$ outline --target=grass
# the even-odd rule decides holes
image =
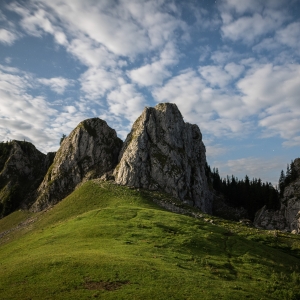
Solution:
[[[198,219],[165,211],[154,204],[151,198],[171,200],[167,195],[136,190],[94,180],[85,183],[73,193],[47,212],[33,213],[18,211],[0,220],[0,232],[8,232],[0,238],[0,299],[150,299],[300,299],[300,278],[299,274],[300,260],[300,241],[298,236],[258,230],[244,225],[205,215]]]

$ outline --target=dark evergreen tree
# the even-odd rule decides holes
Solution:
[[[295,165],[296,164],[292,161],[290,165],[290,181],[292,182],[297,179],[298,176],[297,171]]]
[[[279,181],[279,185],[280,197],[284,196],[283,195],[284,190],[285,186],[285,182],[286,178],[283,170],[281,170]]]
[[[66,136],[67,135],[63,134],[60,140],[60,145],[61,145],[63,141],[66,137]]]
[[[249,177],[246,175],[244,180],[240,180],[232,175],[231,177],[227,176],[226,178],[222,179],[219,174],[218,169],[213,168],[212,179],[213,177],[213,187],[216,191],[224,196],[228,204],[234,207],[244,207],[247,211],[250,218],[253,219],[257,210],[266,205],[268,209],[278,209],[280,206],[278,191],[273,187],[271,183],[262,183],[261,179],[254,178],[250,181]]]

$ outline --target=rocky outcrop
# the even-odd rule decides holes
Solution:
[[[23,141],[17,141],[13,140],[13,141],[0,144],[0,218],[12,212],[16,209],[22,207],[26,207],[32,199],[32,195],[41,182],[48,169],[47,165],[51,163],[52,155],[46,155],[37,150],[31,143]]]
[[[202,141],[202,135],[197,125],[185,123],[180,112],[175,104],[166,103],[160,104],[153,108],[146,107],[141,115],[133,125],[132,129],[125,141],[119,157],[119,163],[114,172],[115,180],[118,184],[132,186],[152,190],[161,190],[167,192],[188,205],[195,206],[208,213],[212,212],[212,194],[208,186],[205,171],[206,158],[205,151],[205,147]]]
[[[62,141],[61,146],[55,156],[53,164],[49,168],[47,173],[37,191],[37,199],[31,209],[34,211],[42,210],[58,202],[72,192],[79,183],[85,180],[101,177],[106,173],[113,170],[117,164],[118,160],[118,156],[123,142],[117,136],[115,130],[109,127],[106,122],[98,118],[93,118],[82,122],[71,132],[69,136]]]
[[[297,178],[286,187],[285,187],[282,199],[281,200],[281,206],[280,210],[276,211],[268,210],[264,207],[256,213],[254,222],[255,226],[268,229],[275,229],[291,231],[295,231],[300,234],[300,158],[297,158],[294,162],[296,173],[297,171]]]

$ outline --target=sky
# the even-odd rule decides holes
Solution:
[[[119,137],[124,140],[129,132],[133,123],[146,106],[153,106],[161,102],[176,103],[186,122],[197,124],[202,132],[209,165],[218,169],[221,176],[232,175],[242,179],[247,175],[277,184],[280,173],[292,160],[300,156],[300,0],[187,0],[183,1],[155,0],[27,0],[18,1],[0,0],[0,141],[15,140],[31,141],[42,153],[58,150],[61,136],[69,133],[84,119],[98,117],[106,121],[108,125],[116,130]]]

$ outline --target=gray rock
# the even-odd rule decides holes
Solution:
[[[25,209],[32,199],[32,195],[39,185],[47,171],[46,164],[47,156],[36,149],[34,145],[28,142],[12,140],[13,141],[0,144],[0,218],[12,212],[21,207]]]
[[[298,157],[294,162],[298,177],[286,187],[284,191],[283,196],[281,200],[281,206],[280,210],[274,211],[268,210],[264,207],[256,213],[254,222],[255,226],[256,226],[268,229],[275,229],[293,231],[295,230],[298,234],[300,231],[300,216],[299,212],[300,210],[300,160]]]
[[[71,132],[69,136],[62,141],[61,146],[55,156],[54,160],[37,191],[37,199],[31,208],[34,211],[40,211],[56,203],[64,198],[73,191],[78,184],[86,180],[103,176],[106,173],[113,170],[117,164],[118,160],[118,156],[122,146],[122,142],[117,136],[115,131],[108,126],[106,122],[98,118],[93,118],[82,122]]]
[[[212,209],[212,194],[208,186],[205,171],[206,158],[205,153],[205,147],[202,141],[202,135],[197,125],[185,123],[180,112],[175,104],[166,103],[160,104],[153,108],[146,107],[141,115],[133,125],[132,129],[125,141],[119,157],[119,163],[114,172],[115,180],[118,184],[131,186],[153,190],[162,190],[174,196],[189,205],[199,207],[203,212],[211,213]]]

